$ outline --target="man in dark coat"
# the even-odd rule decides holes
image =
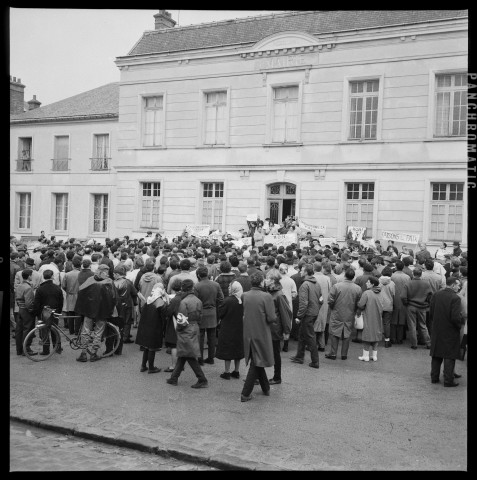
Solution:
[[[252,288],[250,291],[243,294],[242,298],[244,310],[243,329],[245,362],[250,364],[249,370],[241,394],[241,401],[246,402],[252,398],[251,393],[254,387],[256,379],[258,379],[264,395],[269,396],[270,387],[265,368],[270,367],[274,365],[274,359],[271,329],[271,324],[277,321],[275,310],[275,306],[272,297],[269,293],[263,291],[264,278],[261,273],[255,272],[250,277]]]
[[[298,272],[290,277],[295,283],[298,292],[304,280],[304,278],[301,273],[302,267],[307,263],[301,259],[297,264]],[[295,339],[293,340],[298,340],[299,324],[293,320],[290,334],[290,338]],[[297,314],[299,306],[299,297],[297,294],[292,300],[293,319],[297,318]]]
[[[80,286],[90,277],[94,276],[94,274],[91,269],[91,260],[87,259],[83,259],[81,265],[82,267],[78,275],[78,283]]]
[[[220,285],[216,282],[208,279],[208,269],[204,266],[200,266],[196,271],[199,282],[194,285],[194,293],[202,303],[202,317],[200,327],[200,335],[199,339],[200,351],[199,365],[203,365],[203,363],[214,364],[215,351],[216,341],[217,313],[224,300],[224,296]],[[204,339],[207,332],[208,358],[203,360],[204,344]]]
[[[460,330],[463,323],[461,312],[461,299],[457,294],[460,287],[460,280],[455,277],[451,277],[446,280],[446,288],[435,293],[431,299],[430,308],[430,315],[433,328],[431,334],[431,345],[430,354],[432,358],[431,365],[431,379],[432,383],[438,383],[439,379],[442,362],[444,362],[444,387],[453,387],[459,385],[454,380],[455,375],[454,371],[455,365],[455,360],[460,358]]]
[[[89,343],[89,345],[83,349],[76,361],[87,362],[87,353],[90,353],[90,361],[95,362],[103,357],[96,355],[101,343],[101,339],[106,326],[107,319],[113,316],[117,316],[117,304],[119,298],[114,283],[109,277],[109,267],[103,264],[98,266],[97,270],[93,277],[89,277],[79,288],[75,310],[78,315],[84,315],[84,319],[82,329],[80,335],[82,335],[84,344]],[[88,341],[92,337],[92,341]]]

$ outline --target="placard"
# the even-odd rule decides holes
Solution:
[[[301,220],[299,220],[298,223],[298,227],[305,232],[305,233],[309,231],[313,234],[314,233],[324,234],[326,231],[326,225],[311,225],[307,224]]]
[[[210,225],[201,224],[199,225],[186,225],[185,230],[187,232],[191,235],[198,237],[209,237]]]
[[[336,243],[336,238],[330,237],[319,237],[318,240],[321,246],[324,247],[325,245],[329,245],[331,248],[331,244]]]
[[[398,232],[383,231],[381,238],[388,241],[391,240],[407,244],[417,244],[419,241],[419,234],[414,234]]]
[[[310,243],[307,239],[306,241],[300,241],[299,244],[299,248],[301,249],[305,248],[309,248],[310,247]]]
[[[251,214],[247,214],[246,217],[246,221],[255,222],[257,221],[258,217],[257,213],[253,213]]]
[[[347,233],[351,232],[353,240],[357,240],[358,241],[362,240],[362,238],[366,230],[366,227],[354,226],[348,226],[347,229]]]
[[[268,243],[273,245],[285,247],[293,243],[297,243],[296,233],[288,234],[289,233],[285,234],[269,235],[264,236],[264,244]]]

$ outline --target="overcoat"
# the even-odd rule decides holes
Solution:
[[[238,299],[234,296],[228,296],[219,309],[220,327],[216,352],[216,358],[223,360],[235,360],[244,358],[243,329],[243,303],[239,304]]]
[[[164,302],[160,297],[154,302],[143,306],[136,336],[135,343],[150,350],[155,351],[159,350],[162,346],[163,342],[163,336],[166,306]]]
[[[358,303],[362,294],[361,288],[351,280],[346,279],[336,284],[331,288],[328,298],[328,305],[331,313],[329,326],[330,334],[341,338],[341,334],[343,333],[344,338],[349,338],[354,321]]]
[[[78,277],[80,273],[80,269],[75,268],[74,269],[65,274],[62,280],[62,287],[66,294],[66,305],[65,312],[71,312],[75,311],[75,307],[79,289]]]
[[[79,288],[75,309],[75,314],[82,315],[95,319],[107,319],[112,317],[119,299],[116,289],[112,280],[108,277],[98,281],[94,276],[88,278]]]
[[[402,303],[401,296],[406,291],[405,287],[411,280],[409,276],[402,271],[397,271],[392,274],[391,279],[395,285],[395,291],[393,307],[393,313],[391,321],[391,325],[407,325],[407,307]]]
[[[283,292],[282,288],[275,288],[273,290],[269,291],[274,301],[275,308],[275,312],[277,320],[271,324],[272,340],[283,340],[283,334],[290,334],[292,322],[292,311],[285,295]]]
[[[382,298],[380,294],[381,290],[381,287],[377,286],[363,292],[361,298],[358,303],[358,309],[362,311],[364,325],[362,335],[362,340],[366,342],[378,342],[382,340],[383,336],[383,328],[382,315],[383,309]]]
[[[243,327],[244,349],[245,362],[248,364],[251,352],[253,355],[254,364],[259,367],[270,367],[274,365],[273,347],[270,326],[276,320],[275,307],[272,297],[269,293],[263,292],[260,287],[252,287],[251,291],[243,293],[242,298],[244,312]]]
[[[217,282],[204,278],[194,285],[194,293],[202,302],[202,316],[200,328],[202,329],[211,328],[215,328],[217,325],[217,310],[224,301],[224,296],[221,287]]]
[[[177,332],[177,357],[191,357],[198,358],[200,357],[199,334],[199,325],[201,321],[202,311],[202,303],[192,292],[182,293],[183,296],[179,306],[178,313],[181,313],[187,317],[189,324],[186,326],[177,325],[176,334]]]
[[[236,276],[234,272],[230,272],[228,273],[220,273],[215,280],[215,282],[219,284],[223,294],[224,298],[228,297],[229,295],[229,284],[236,280]]]
[[[450,359],[460,359],[460,330],[463,323],[461,312],[461,297],[450,288],[446,288],[435,293],[431,299],[430,306],[430,319],[432,323],[430,356]]]
[[[323,332],[325,329],[328,317],[328,297],[331,286],[331,282],[329,278],[321,272],[315,272],[314,275],[321,290],[322,303],[320,303],[320,308],[317,319],[314,324],[314,332]]]

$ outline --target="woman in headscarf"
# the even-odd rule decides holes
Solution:
[[[219,309],[218,315],[221,327],[219,331],[218,341],[216,353],[217,358],[225,361],[225,371],[219,376],[224,379],[240,378],[239,370],[240,364],[240,360],[244,358],[243,335],[243,308],[242,299],[243,289],[241,284],[237,281],[233,281],[229,286],[229,296],[226,297],[222,305]],[[234,360],[234,371],[230,372],[231,360]]]
[[[152,289],[150,294],[147,298],[142,310],[135,343],[144,348],[142,362],[140,370],[142,372],[148,370],[148,373],[156,373],[162,370],[154,366],[155,354],[162,348],[165,314],[166,308],[169,302],[169,298],[162,283],[156,283]]]

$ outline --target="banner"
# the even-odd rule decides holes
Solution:
[[[353,240],[357,240],[358,241],[362,240],[362,238],[366,230],[366,227],[352,226],[348,226],[347,229],[347,233],[351,232]]]
[[[293,243],[297,244],[297,240],[296,233],[291,233],[293,234],[286,234],[268,235],[264,236],[264,244],[269,243],[267,244],[272,244],[278,246],[276,247],[281,246],[285,247],[292,244]]]
[[[387,231],[383,231],[381,238],[385,240],[391,240],[407,244],[417,244],[419,241],[419,234],[399,233]]]
[[[326,225],[311,225],[307,224],[300,220],[298,222],[298,227],[305,232],[305,233],[309,231],[313,234],[313,233],[324,234],[326,231]]]
[[[257,213],[252,213],[254,214],[247,214],[246,217],[246,221],[256,222],[258,217]]]
[[[320,244],[323,248],[325,245],[329,245],[331,247],[332,243],[336,243],[336,238],[330,237],[321,237],[319,238],[318,239]]]
[[[185,230],[187,232],[191,235],[198,237],[209,237],[210,225],[206,225],[202,224],[203,225],[186,225]]]

